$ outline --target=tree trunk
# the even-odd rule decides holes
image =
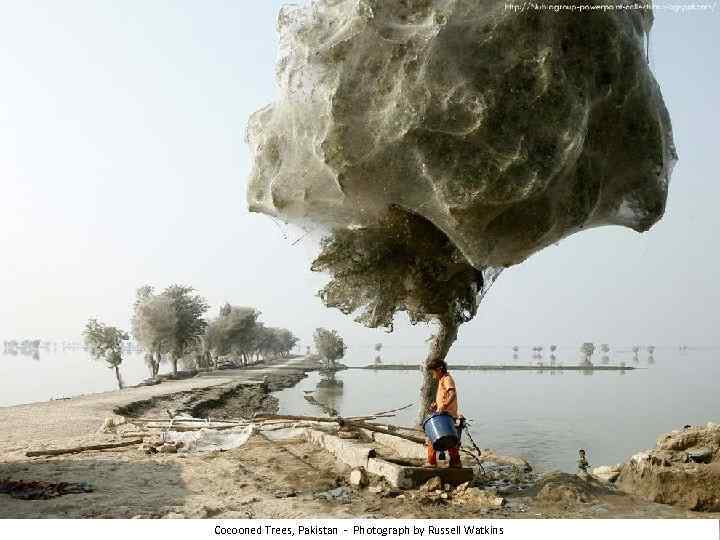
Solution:
[[[153,378],[157,377],[157,376],[159,372],[159,368],[161,361],[161,354],[159,350],[158,350],[156,354],[156,361],[153,366]]]
[[[119,370],[119,366],[114,366],[115,373],[118,385],[119,390],[122,390],[124,387],[121,375]]]
[[[436,360],[444,360],[448,353],[452,345],[457,340],[458,324],[448,320],[439,320],[440,327],[438,331],[432,338],[429,352],[427,357],[422,365],[421,370],[423,381],[420,391],[419,408],[417,418],[417,424],[421,425],[423,420],[430,411],[430,406],[434,402],[437,389],[437,382],[433,377],[431,371],[426,367]]]

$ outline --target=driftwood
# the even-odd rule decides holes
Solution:
[[[411,435],[408,435],[380,427],[376,425],[364,422],[359,422],[343,421],[343,425],[357,428],[400,438],[419,444],[424,445],[427,439]]]
[[[132,440],[118,443],[114,443],[91,445],[65,449],[54,449],[31,451],[26,452],[26,457],[52,456],[76,453],[87,451],[92,451],[112,449],[136,445],[143,443],[143,439],[134,439]]]
[[[197,418],[176,418],[173,419],[173,423],[201,423],[205,424],[210,423],[219,423],[228,424],[232,423],[241,424],[245,424],[250,421],[247,419],[217,419],[217,420]],[[170,418],[134,418],[126,422],[131,424],[162,423],[167,424],[170,422]]]
[[[292,415],[275,415],[263,417],[269,419],[278,419],[300,421],[322,422],[329,423],[337,423],[342,426],[371,431],[400,438],[419,444],[425,444],[425,438],[400,433],[369,423],[352,419],[319,417],[312,417]]]

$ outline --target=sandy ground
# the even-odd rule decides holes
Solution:
[[[605,488],[583,494],[583,502],[573,497],[536,498],[540,485],[525,491],[506,494],[507,506],[492,510],[475,503],[455,504],[419,490],[395,491],[375,478],[368,489],[348,486],[349,470],[326,452],[302,440],[273,441],[262,433],[256,434],[242,448],[206,454],[145,454],[138,446],[54,457],[28,458],[23,454],[29,449],[60,448],[120,440],[117,435],[97,433],[100,426],[118,407],[146,414],[161,415],[165,408],[175,409],[211,407],[217,397],[229,394],[230,412],[235,415],[256,407],[267,410],[275,405],[273,396],[258,396],[250,392],[232,394],[241,382],[270,381],[270,391],[299,379],[309,366],[297,360],[259,369],[225,371],[191,379],[64,400],[0,409],[0,479],[90,483],[93,493],[73,494],[46,500],[22,500],[0,493],[0,518],[101,518],[250,518],[357,517],[376,518],[577,517],[718,517],[642,501]],[[339,499],[323,496],[327,491],[340,487],[347,495]]]
[[[166,397],[170,403],[215,389],[221,390],[244,382],[261,382],[265,377],[280,373],[302,371],[306,365],[303,359],[296,359],[270,366],[257,368],[218,371],[183,380],[169,381],[153,386],[133,387],[124,390],[85,395],[73,398],[0,408],[0,459],[16,458],[22,456],[26,450],[59,447],[67,447],[97,442],[97,433],[105,418],[112,416],[116,409],[126,408],[147,401],[159,401]],[[161,406],[156,412],[165,416]]]

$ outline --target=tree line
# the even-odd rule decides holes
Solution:
[[[254,308],[232,305],[227,303],[221,307],[216,317],[205,317],[210,307],[206,300],[191,287],[182,285],[172,285],[159,292],[147,284],[136,291],[131,327],[132,335],[145,351],[145,360],[152,378],[157,377],[161,363],[170,362],[173,374],[178,374],[178,363],[197,369],[218,368],[221,358],[227,357],[238,366],[245,366],[263,359],[282,357],[286,359],[299,340],[289,329],[266,326],[260,319],[261,312]],[[84,340],[92,357],[106,362],[115,372],[119,388],[124,388],[119,368],[122,362],[123,342],[131,337],[127,332],[91,318],[86,325],[83,335]]]

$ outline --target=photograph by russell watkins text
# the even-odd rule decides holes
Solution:
[[[720,108],[720,3],[596,0],[533,2],[496,0],[0,0],[0,535],[4,538],[119,538],[170,535],[174,538],[470,538],[720,538],[720,184],[718,176]]]

